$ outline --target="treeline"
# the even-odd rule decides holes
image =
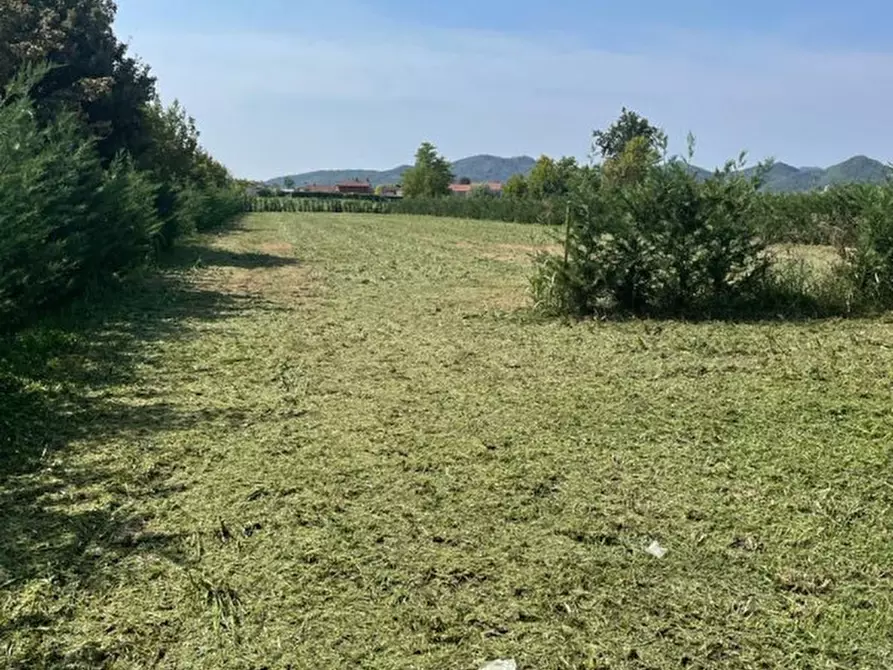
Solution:
[[[146,263],[182,235],[215,226],[239,213],[245,206],[227,170],[200,146],[195,123],[177,103],[165,108],[159,101],[149,68],[130,55],[112,31],[115,4],[90,0],[35,0],[25,3],[0,0],[0,191],[0,330],[13,330],[48,305],[63,302],[88,285],[127,272]]]
[[[243,207],[248,212],[311,212],[424,215],[551,225],[559,225],[565,222],[567,207],[579,184],[593,178],[587,167],[582,167],[559,193],[540,198],[530,194],[516,195],[510,190],[501,196],[487,195],[398,198],[333,194],[276,197],[277,195],[245,197]],[[750,213],[750,224],[755,234],[770,244],[798,244],[838,246],[853,241],[857,235],[865,200],[881,186],[859,184],[833,187],[829,191],[785,194],[755,193],[755,205]]]
[[[246,210],[253,212],[330,212],[422,215],[526,223],[556,224],[564,221],[568,195],[573,185],[592,169],[588,166],[579,166],[574,158],[564,158],[556,161],[545,156],[541,157],[528,178],[518,175],[508,181],[502,194],[492,192],[484,185],[479,185],[466,195],[452,195],[449,188],[454,178],[449,161],[438,153],[432,144],[424,142],[417,152],[414,166],[405,172],[402,186],[405,197],[397,198],[370,195],[314,194],[297,192],[284,197],[270,189],[261,190],[256,197],[246,199]]]
[[[416,154],[416,163],[408,174],[406,197],[397,198],[374,195],[317,194],[297,192],[283,198],[271,189],[260,191],[257,196],[244,201],[248,212],[329,212],[428,215],[525,223],[562,224],[570,201],[585,185],[602,176],[609,180],[628,180],[644,170],[643,155],[622,160],[607,160],[595,165],[581,165],[572,157],[552,158],[544,155],[539,158],[528,175],[514,175],[506,183],[501,193],[494,193],[482,186],[465,195],[452,195],[448,188],[452,178],[447,160],[437,154],[434,145],[425,142]],[[823,191],[782,194],[765,193],[761,189],[761,172],[750,171],[746,174],[756,179],[757,192],[748,214],[750,229],[767,244],[791,243],[839,246],[849,244],[857,237],[865,203],[881,187],[863,184],[843,185]],[[638,124],[630,133],[644,132],[662,156],[665,138],[646,121],[642,124],[626,112],[625,124]],[[622,136],[613,137],[610,129],[596,136],[595,153],[617,152]],[[683,161],[675,161],[697,181],[703,182],[703,172],[692,168]],[[731,171],[734,176],[748,179],[736,163]]]
[[[767,239],[775,243],[841,246],[855,246],[868,203],[889,191],[889,187],[870,184],[848,184],[835,186],[825,191],[804,192],[781,194],[759,194],[759,210],[755,216],[758,230]]]
[[[378,193],[341,193],[336,191],[328,192],[329,191],[317,192],[296,190],[289,194],[282,192],[278,189],[268,188],[257,189],[256,197],[265,198],[287,198],[322,200],[328,199],[343,200],[353,200],[380,201],[398,199],[394,196],[377,194]]]
[[[409,214],[421,216],[434,216],[501,221],[509,222],[555,224],[563,221],[565,207],[561,199],[536,200],[532,199],[515,199],[495,197],[482,198],[454,196],[441,197],[389,198],[374,199],[351,197],[334,198],[330,197],[317,198],[307,197],[252,197],[245,200],[246,212],[319,212],[385,214]]]

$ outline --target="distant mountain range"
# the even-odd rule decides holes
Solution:
[[[802,192],[837,185],[851,183],[883,183],[891,174],[891,168],[876,160],[863,156],[855,156],[843,162],[824,169],[816,167],[807,167],[797,168],[784,163],[775,163],[766,176],[765,190],[772,192]]]
[[[536,160],[527,156],[508,158],[486,155],[478,155],[459,160],[451,164],[453,172],[457,180],[465,176],[475,183],[489,181],[506,181],[514,174],[528,174]],[[373,186],[396,184],[401,182],[403,174],[411,165],[402,165],[389,170],[381,171],[359,169],[349,170],[324,170],[280,177],[267,181],[268,184],[282,186],[285,180],[290,177],[297,186],[314,184],[319,185],[333,185],[339,182],[357,179],[370,181]]]
[[[829,168],[805,167],[798,168],[782,162],[775,163],[767,175],[764,190],[771,192],[802,192],[845,183],[882,183],[891,173],[891,169],[879,161],[863,156],[856,156]],[[489,155],[478,155],[459,160],[452,164],[453,172],[457,179],[466,177],[475,183],[490,181],[506,182],[513,174],[529,174],[536,160],[528,156],[505,158]],[[355,179],[368,180],[375,186],[400,183],[403,174],[410,166],[402,165],[387,171],[363,170],[326,170],[304,173],[290,176],[297,186],[314,184],[319,185],[332,185],[342,181]],[[267,181],[268,184],[282,186],[287,176],[283,176]],[[710,172],[701,168],[695,168],[698,175],[707,176]]]

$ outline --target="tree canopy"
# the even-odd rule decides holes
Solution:
[[[122,152],[130,155],[138,167],[148,171],[162,184],[184,184],[188,182],[203,186],[225,186],[230,178],[229,173],[200,146],[195,122],[177,101],[165,109],[157,99],[154,80],[147,66],[128,53],[127,47],[112,32],[117,6],[112,0],[0,0],[0,91],[9,85],[18,72],[37,63],[48,64],[28,92],[39,120],[45,126],[52,123],[61,113],[74,113],[94,138],[101,159],[106,165]]]
[[[403,188],[405,197],[435,197],[449,194],[449,187],[453,180],[453,176],[449,162],[442,156],[438,154],[435,146],[429,142],[424,142],[419,148],[416,153],[414,166],[408,169],[403,176]]]
[[[527,196],[528,190],[528,185],[526,177],[522,174],[515,174],[508,179],[503,189],[503,196],[511,198],[523,198]]]
[[[568,192],[573,175],[578,168],[576,160],[572,157],[563,157],[557,161],[543,154],[537,161],[527,179],[527,192],[530,197],[541,199],[564,195]]]
[[[123,149],[135,157],[140,155],[150,143],[144,131],[144,107],[155,98],[155,81],[146,65],[128,54],[126,45],[116,39],[112,27],[117,7],[112,0],[0,0],[0,88],[6,87],[16,73],[25,65],[38,62],[47,62],[53,67],[31,91],[37,113],[44,122],[50,122],[63,108],[76,111],[96,137],[100,154],[107,162]]]
[[[598,130],[593,133],[593,150],[597,152],[605,159],[612,159],[621,155],[629,142],[635,138],[642,138],[644,145],[661,154],[665,153],[667,142],[667,137],[663,130],[651,124],[648,119],[631,110],[623,107],[619,118],[605,130]]]

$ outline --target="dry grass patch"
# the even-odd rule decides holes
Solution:
[[[475,252],[475,257],[479,259],[494,260],[515,263],[529,261],[542,252],[556,254],[561,252],[562,247],[556,243],[524,244],[498,243],[482,244],[474,244],[464,241],[456,242],[456,248],[471,250]]]
[[[790,244],[772,246],[770,249],[781,262],[804,262],[815,274],[827,274],[835,264],[840,263],[840,254],[834,247],[828,246]]]

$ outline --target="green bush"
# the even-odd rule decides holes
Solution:
[[[758,206],[757,180],[745,178],[733,163],[704,181],[699,181],[683,161],[672,161],[648,167],[637,181],[616,183],[606,177],[590,178],[573,193],[567,211],[564,256],[541,256],[532,286],[537,304],[547,311],[584,317],[606,309],[638,314],[704,317],[753,306],[765,289],[771,261],[764,242],[754,235],[751,220]]]
[[[227,222],[244,209],[243,196],[237,193],[227,169],[211,157],[201,146],[195,121],[176,100],[166,108],[156,101],[145,110],[147,145],[139,158],[139,165],[158,185],[155,203],[162,225],[159,242],[162,247],[170,247],[180,237],[215,227]]]
[[[853,184],[837,186],[827,191],[779,194],[761,194],[758,209],[754,217],[754,229],[769,243],[780,243],[838,246],[843,243],[852,243],[856,234],[857,223],[861,214],[863,192],[878,188],[874,186]]]
[[[835,246],[841,259],[833,275],[820,286],[813,284],[809,292],[825,307],[825,311],[842,314],[893,307],[893,185],[852,184],[839,186],[820,192],[763,196],[758,228],[767,241]]]
[[[847,281],[850,291],[848,300],[852,309],[893,309],[893,185],[880,187],[868,186],[847,190],[847,210],[855,212],[852,224],[853,234],[839,243],[839,251],[843,260],[838,271]]]
[[[172,204],[166,224],[171,243],[179,237],[196,232],[206,232],[219,227],[241,214],[245,209],[245,198],[232,188],[222,187],[200,187],[194,183],[173,190]]]
[[[195,219],[195,228],[200,232],[206,232],[216,229],[241,215],[244,210],[244,196],[231,187],[208,187],[199,190],[198,214]]]

